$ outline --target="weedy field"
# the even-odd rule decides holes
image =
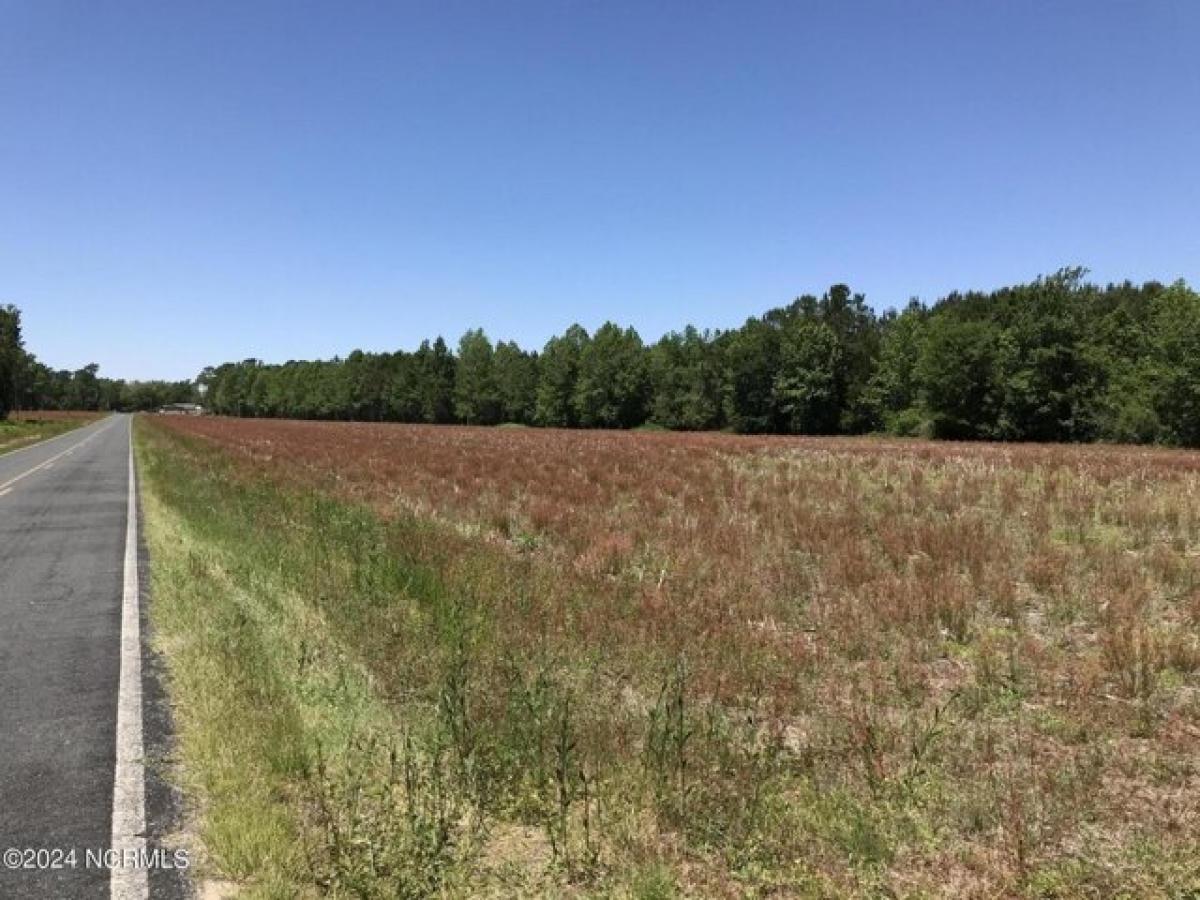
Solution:
[[[10,414],[8,419],[0,421],[0,454],[26,445],[61,434],[100,418],[102,414],[89,412],[65,411],[50,411],[22,412],[18,411]]]
[[[146,417],[136,431],[153,572],[153,626],[168,663],[181,743],[180,778],[194,805],[192,835],[205,873],[257,896],[927,896],[1184,897],[1200,893],[1200,453],[1151,449],[585,432]]]

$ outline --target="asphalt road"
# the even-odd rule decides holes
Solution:
[[[112,842],[117,715],[121,664],[122,606],[130,483],[129,462],[130,416],[114,416],[44,443],[0,456],[0,853],[10,848],[77,853],[73,864],[65,859],[61,868],[44,868],[53,858],[30,859],[31,868],[12,868],[10,856],[0,866],[0,897],[109,897],[111,873],[102,866],[87,866],[86,851],[104,852]]]

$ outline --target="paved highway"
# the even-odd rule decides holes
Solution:
[[[131,417],[114,416],[43,443],[0,456],[0,850],[6,853],[0,873],[0,897],[145,897],[147,877],[138,867],[118,867],[115,875],[100,855],[115,848],[140,850],[145,830],[136,532],[130,528],[133,486],[130,450]],[[25,851],[23,860],[12,856],[13,850]]]

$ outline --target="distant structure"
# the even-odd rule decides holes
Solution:
[[[158,411],[160,414],[175,415],[188,415],[197,416],[206,414],[203,405],[192,403],[171,403],[160,407]]]

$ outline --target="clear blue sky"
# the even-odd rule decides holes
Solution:
[[[1078,263],[1099,279],[1200,279],[1200,2],[693,2],[121,2],[0,0],[0,300],[24,308],[28,346],[50,365],[73,368],[94,360],[112,377],[193,377],[204,364],[255,356],[273,361],[415,346],[426,335],[455,339],[470,325],[535,348],[576,319],[592,329],[607,318],[635,325],[647,340],[686,323],[722,328],[836,281],[847,281],[880,309],[962,287],[992,287]]]

